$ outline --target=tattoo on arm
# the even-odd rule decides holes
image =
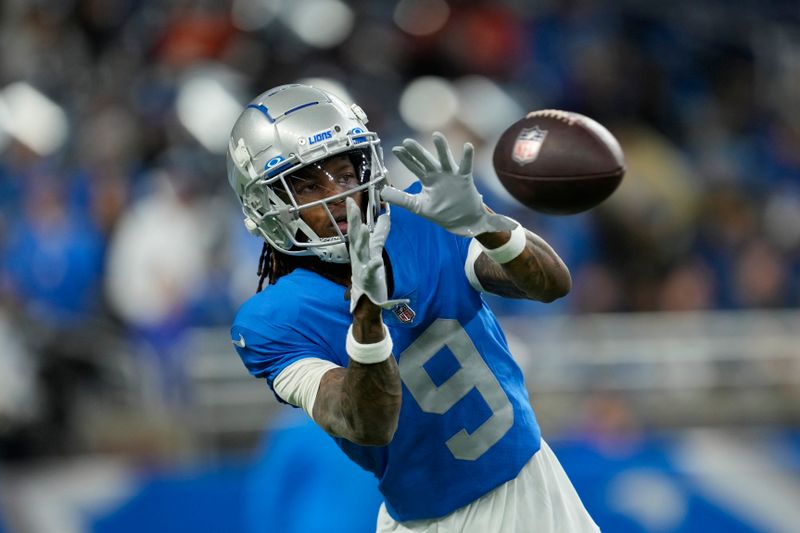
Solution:
[[[549,302],[567,294],[571,286],[569,271],[553,249],[540,237],[527,230],[526,234],[527,242],[526,247],[519,256],[506,264],[500,265],[481,252],[474,264],[475,274],[481,285],[489,293],[511,298],[524,298]]]
[[[378,446],[388,444],[396,430],[402,395],[398,365],[393,357],[389,357],[386,361],[376,364],[364,365],[351,360],[348,368],[338,368],[329,371],[323,376],[313,409],[313,418],[327,432],[332,435],[345,438],[357,444]]]
[[[362,364],[350,359],[348,367],[330,370],[322,378],[312,412],[314,420],[331,435],[342,437],[360,445],[384,445],[391,441],[397,427],[402,395],[402,391],[398,365],[391,355],[386,361],[373,364]],[[354,309],[352,326],[354,339],[361,343],[370,344],[381,341],[384,337],[384,329],[380,309],[363,296]]]
[[[474,266],[475,273],[482,287],[489,293],[510,298],[517,298],[521,299],[526,297],[524,292],[517,287],[506,273],[502,265],[497,263],[481,252],[476,260]]]

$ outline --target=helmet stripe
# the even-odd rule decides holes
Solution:
[[[284,113],[284,115],[287,115],[301,109],[318,104],[320,102],[316,101],[315,101],[300,105],[289,110]]]
[[[252,108],[257,110],[261,112],[267,119],[270,123],[274,123],[276,119],[274,119],[269,115],[268,108],[262,104],[250,104],[245,107],[248,108]]]

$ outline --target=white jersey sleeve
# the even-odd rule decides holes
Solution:
[[[466,276],[471,286],[478,292],[486,292],[476,275],[474,267],[477,259],[483,250],[478,241],[474,238],[470,240],[467,257],[464,266]]]
[[[330,361],[319,358],[309,357],[297,361],[284,368],[276,377],[273,383],[273,388],[276,394],[287,403],[300,407],[313,419],[313,409],[316,397],[323,375],[332,369],[341,367]]]

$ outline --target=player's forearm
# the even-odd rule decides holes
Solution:
[[[521,254],[507,263],[499,264],[482,253],[475,262],[475,272],[482,285],[487,291],[495,294],[550,302],[566,295],[571,289],[571,276],[566,266],[557,254],[542,238],[530,231],[526,231],[526,245]],[[495,249],[509,241],[510,231],[479,234],[476,238],[485,248]]]
[[[370,444],[384,445],[390,442],[397,427],[401,402],[402,391],[398,367],[394,358],[390,356],[384,362],[373,364],[362,364],[351,359],[345,384],[346,411],[350,416],[350,425],[356,436]],[[371,344],[382,341],[386,334],[381,315],[381,308],[375,305],[367,297],[363,297],[353,312],[353,337],[358,343]]]
[[[362,296],[353,311],[353,336],[357,342],[365,344],[371,344],[381,341],[384,337],[384,329],[381,314],[381,308],[373,303],[367,297]]]
[[[328,373],[323,378],[314,408],[314,419],[330,434],[342,437],[361,445],[385,445],[390,442],[396,430],[400,411],[402,392],[398,365],[392,356],[382,362],[371,364],[363,364],[351,359],[347,368]],[[364,297],[353,312],[353,338],[361,344],[371,344],[382,341],[385,333],[379,308]]]
[[[343,385],[342,404],[342,414],[347,419],[350,435],[349,440],[361,445],[386,445],[391,441],[397,428],[402,395],[398,365],[393,357],[389,357],[385,362],[369,365],[364,365],[351,360],[347,372]]]
[[[399,416],[401,394],[399,372],[395,359],[391,357],[384,362],[371,365],[364,365],[351,361],[348,368],[341,368],[329,371],[322,378],[313,410],[313,419],[330,435],[344,438],[358,445],[379,446],[389,444],[396,430]]]

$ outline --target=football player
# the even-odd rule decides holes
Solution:
[[[283,85],[259,95],[246,107],[232,129],[228,155],[228,178],[243,208],[247,230],[265,240],[259,271],[259,291],[242,306],[231,329],[233,345],[252,375],[265,379],[279,400],[304,409],[353,461],[376,476],[385,501],[379,512],[377,531],[504,532],[594,531],[598,530],[551,450],[541,437],[520,369],[513,359],[499,323],[482,298],[481,292],[548,302],[568,294],[572,282],[566,266],[546,242],[511,219],[486,209],[472,178],[473,147],[467,143],[457,163],[443,135],[434,133],[435,156],[409,138],[392,151],[420,180],[403,192],[388,185],[378,134],[368,130],[365,112],[320,89],[302,85]]]

